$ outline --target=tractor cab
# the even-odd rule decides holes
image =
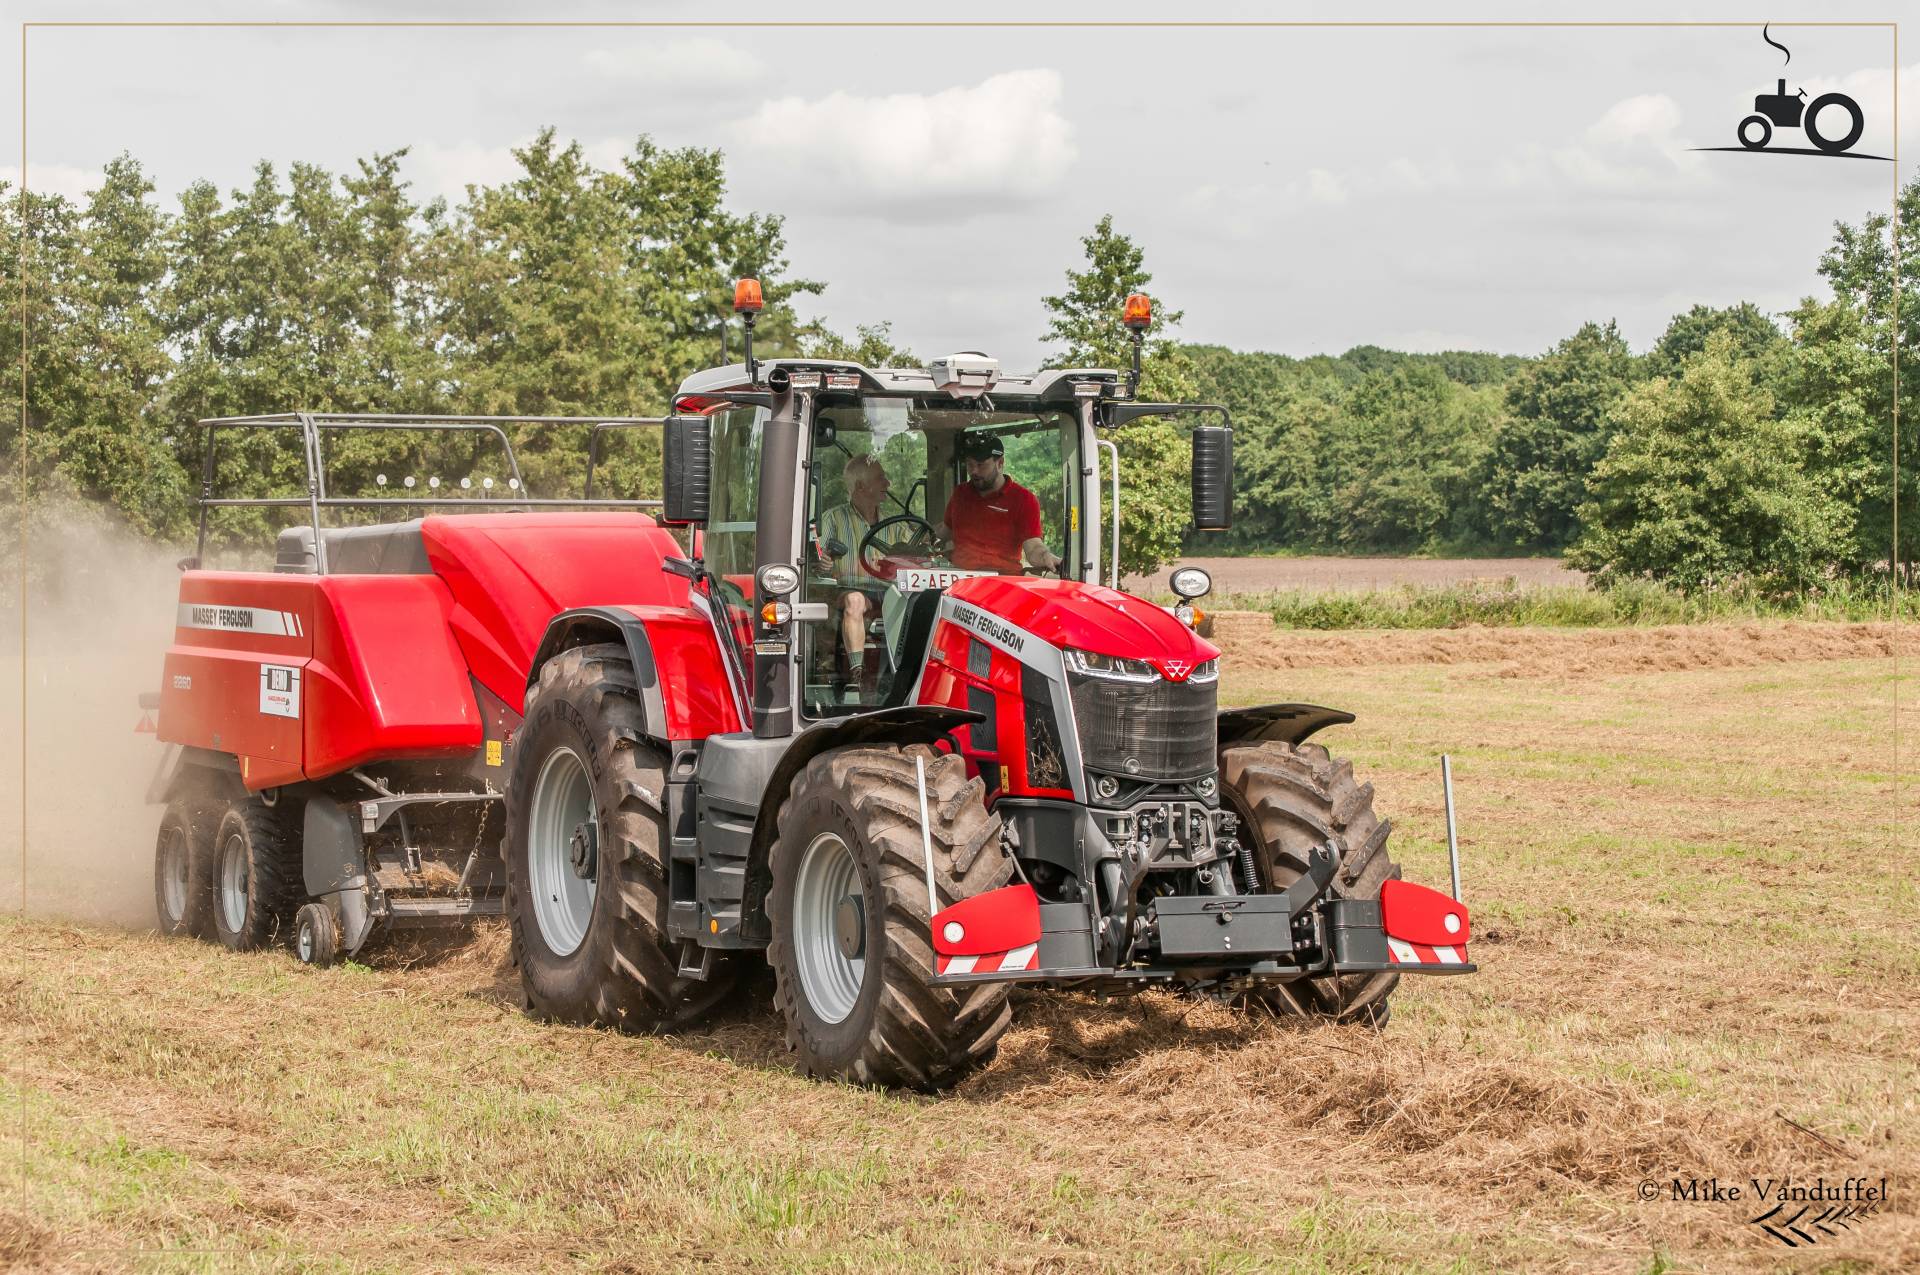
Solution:
[[[805,448],[789,526],[763,527],[755,512],[761,503],[759,457],[773,409],[720,403],[707,418],[712,507],[701,531],[701,556],[745,637],[757,626],[785,632],[789,646],[797,720],[806,722],[904,702],[918,675],[940,597],[960,579],[1002,575],[1075,580],[1087,578],[1094,562],[1080,415],[1072,402],[1000,401],[958,403],[903,372],[878,372],[842,365],[799,374],[809,380],[830,377],[846,387],[805,396],[792,406],[794,435]],[[767,565],[793,568],[793,588],[753,604],[758,572]],[[774,606],[775,624],[762,624],[766,606]],[[688,391],[680,402],[698,404],[703,396]],[[889,392],[875,392],[883,376]]]

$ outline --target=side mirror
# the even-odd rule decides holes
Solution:
[[[671,417],[665,422],[663,445],[663,521],[675,525],[703,523],[708,520],[710,505],[710,420],[703,416]]]
[[[1199,531],[1225,531],[1231,527],[1232,453],[1232,430],[1226,426],[1204,425],[1193,428],[1191,439],[1191,473],[1193,528]]]

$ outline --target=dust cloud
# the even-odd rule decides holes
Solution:
[[[45,915],[149,929],[154,925],[152,854],[161,809],[144,801],[163,749],[152,734],[136,733],[139,694],[159,690],[164,651],[171,640],[181,549],[141,538],[98,509],[70,505],[34,511],[25,529],[24,571],[18,506],[0,512],[0,725],[0,906]]]

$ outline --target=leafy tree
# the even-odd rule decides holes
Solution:
[[[1506,386],[1506,418],[1491,441],[1478,482],[1486,532],[1502,548],[1555,552],[1573,540],[1580,530],[1576,510],[1584,498],[1586,478],[1607,444],[1607,414],[1637,376],[1634,357],[1612,320],[1603,326],[1590,322],[1517,374]]]
[[[716,362],[737,276],[758,277],[767,304],[756,326],[756,349],[762,356],[799,348],[790,297],[821,288],[811,281],[786,279],[780,218],[728,214],[720,203],[724,189],[719,152],[662,151],[643,136],[617,174],[594,170],[577,143],[559,146],[550,128],[516,153],[521,175],[497,188],[473,188],[457,213],[430,210],[436,311],[450,359],[455,401],[466,411],[497,415],[658,415],[685,374]],[[583,477],[581,433],[528,425],[515,438],[530,487],[553,496],[578,491]],[[616,494],[659,490],[658,438],[638,430],[610,443],[607,490]]]
[[[1126,296],[1145,290],[1152,277],[1144,268],[1144,251],[1113,227],[1112,215],[1106,215],[1082,241],[1087,268],[1068,272],[1065,292],[1042,299],[1051,316],[1044,340],[1064,346],[1045,366],[1128,368],[1133,340],[1121,320]],[[1116,431],[1123,498],[1120,561],[1123,575],[1147,575],[1176,558],[1191,521],[1190,452],[1186,443],[1187,430],[1165,418],[1145,418]],[[1178,344],[1161,335],[1183,317],[1157,303],[1144,348],[1140,400],[1158,402],[1192,401],[1198,393],[1193,361]]]
[[[75,402],[88,394],[80,343],[70,320],[71,309],[58,302],[72,286],[78,267],[78,213],[69,200],[0,184],[0,284],[8,295],[0,310],[0,340],[9,352],[25,350],[28,366],[23,405],[21,376],[16,372],[0,377],[0,440],[6,450],[0,469],[7,492],[28,501],[45,487],[57,456],[56,431],[81,413]]]
[[[1888,498],[1891,457],[1885,450],[1888,358],[1873,350],[1862,312],[1840,299],[1821,303],[1808,298],[1792,314],[1794,332],[1791,351],[1778,378],[1780,395],[1808,436],[1807,466],[1814,479],[1856,513],[1853,539],[1842,556],[1843,565],[1856,573],[1886,560],[1892,543]]]
[[[1342,549],[1376,552],[1400,549],[1431,549],[1462,534],[1470,478],[1491,433],[1495,398],[1452,385],[1435,366],[1414,364],[1372,373],[1347,393],[1322,435],[1321,470],[1330,497],[1320,535]]]
[[[1897,247],[1892,219],[1885,213],[1869,214],[1858,227],[1840,224],[1819,268],[1835,294],[1827,304],[1807,299],[1793,313],[1794,353],[1786,390],[1790,404],[1820,429],[1824,450],[1815,458],[1859,512],[1847,560],[1861,567],[1886,562],[1891,554],[1910,564],[1920,551],[1920,486],[1913,463],[1920,449],[1901,447],[1898,491],[1894,485],[1894,395],[1895,309],[1898,313],[1900,419],[1913,423],[1912,389],[1920,375],[1920,178],[1899,190]],[[1893,540],[1896,520],[1900,529],[1897,554]]]
[[[1734,306],[1720,309],[1697,304],[1684,314],[1675,316],[1646,358],[1645,372],[1649,375],[1677,375],[1689,358],[1703,351],[1712,334],[1723,332],[1729,336],[1734,351],[1739,357],[1765,362],[1781,354],[1786,344],[1785,336],[1771,318],[1750,302],[1741,302]]]
[[[141,532],[176,532],[183,526],[186,507],[186,478],[154,413],[155,398],[171,366],[151,300],[166,272],[165,217],[149,197],[154,188],[131,158],[123,155],[108,163],[80,218],[73,273],[65,292],[70,328],[89,373],[76,379],[71,416],[59,426],[56,471],[81,493],[105,498]]]
[[[1776,594],[1802,590],[1823,580],[1847,543],[1854,514],[1813,475],[1805,464],[1814,442],[1803,419],[1776,414],[1774,396],[1754,379],[1754,362],[1738,356],[1730,333],[1714,333],[1677,378],[1658,378],[1627,394],[1611,418],[1617,432],[1590,479],[1591,499],[1579,510],[1586,529],[1566,560],[1603,580],[1644,575],[1694,593],[1742,578]]]
[[[823,329],[803,335],[800,352],[809,357],[852,361],[868,368],[909,368],[922,366],[922,362],[909,350],[893,343],[890,324],[884,321],[876,324],[857,326],[855,338],[851,340]]]

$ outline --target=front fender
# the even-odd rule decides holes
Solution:
[[[537,685],[542,666],[556,654],[580,645],[615,642],[626,647],[632,664],[648,737],[669,750],[709,735],[746,729],[745,711],[738,698],[710,618],[695,608],[635,605],[582,607],[559,613],[550,622],[528,670],[527,690]]]
[[[756,816],[745,879],[742,909],[743,931],[761,939],[769,936],[758,932],[765,924],[764,900],[771,886],[770,850],[775,837],[778,811],[800,769],[811,759],[831,749],[881,743],[894,744],[932,743],[964,726],[986,720],[982,713],[938,705],[906,705],[820,722],[796,734],[769,776]]]
[[[1230,710],[1220,713],[1218,720],[1218,747],[1225,748],[1232,745],[1276,741],[1296,745],[1328,726],[1350,723],[1356,720],[1352,713],[1308,704],[1285,703]]]

